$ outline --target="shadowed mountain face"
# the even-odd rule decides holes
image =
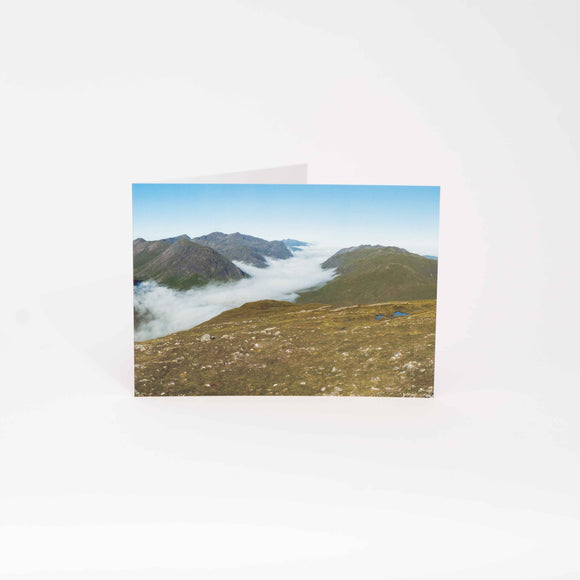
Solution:
[[[301,293],[296,302],[303,304],[315,302],[341,306],[382,302],[398,300],[436,299],[438,262],[396,247],[372,246],[367,245],[342,249],[322,264],[323,268],[336,268],[338,276],[322,287]]]
[[[211,248],[193,242],[186,235],[165,240],[147,241],[141,238],[134,240],[133,245],[133,269],[135,282],[151,280],[168,287],[179,290],[186,290],[198,286],[202,286],[211,281],[225,281],[238,280],[249,276],[225,257]]]
[[[193,239],[194,242],[212,248],[230,260],[234,260],[246,263],[258,267],[265,268],[267,264],[266,258],[281,259],[291,258],[292,254],[283,241],[269,241],[255,237],[238,233],[230,234],[226,234],[219,232],[215,232],[202,236]]]

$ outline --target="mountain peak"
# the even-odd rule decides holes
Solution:
[[[159,241],[167,242],[171,244],[184,240],[191,240],[191,239],[187,234],[183,234],[174,237],[166,238]]]
[[[221,232],[212,232],[212,233],[194,238],[192,241],[199,244],[210,247],[229,259],[249,264],[258,267],[264,268],[268,266],[266,258],[281,259],[291,258],[292,254],[283,242],[279,241],[270,241],[238,232],[231,234],[225,234]]]
[[[296,303],[320,302],[341,305],[339,306],[367,303],[377,303],[398,300],[432,299],[436,298],[437,274],[437,262],[395,246],[382,246],[363,245],[340,250],[322,264],[325,269],[335,268],[337,276],[320,288],[301,293]]]
[[[164,240],[150,241],[135,241],[133,248],[134,282],[153,280],[162,285],[179,290],[186,290],[198,286],[202,286],[211,281],[223,281],[238,280],[249,276],[225,257],[211,248],[194,242],[186,234]]]

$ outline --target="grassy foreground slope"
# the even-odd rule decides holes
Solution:
[[[318,289],[302,292],[296,302],[302,304],[314,302],[337,305],[350,305],[400,300],[435,299],[437,286],[437,270],[438,262],[396,247],[372,246],[360,246],[355,248],[347,248],[338,252],[322,264],[322,268],[336,268],[338,276]]]
[[[299,305],[287,302],[265,300],[248,304],[226,312],[190,330],[135,344],[135,392],[137,396],[161,395],[287,395],[380,396],[430,397],[433,393],[435,332],[435,300],[401,301],[357,306],[339,307],[317,304]],[[405,312],[410,316],[391,317],[396,311]]]

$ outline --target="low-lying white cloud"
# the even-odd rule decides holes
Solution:
[[[252,278],[221,284],[210,284],[204,287],[187,291],[177,291],[159,285],[154,282],[146,282],[139,285],[134,291],[134,304],[137,311],[146,321],[140,324],[135,333],[135,341],[147,340],[190,328],[210,319],[227,310],[238,307],[248,302],[266,299],[293,301],[298,297],[298,292],[315,286],[323,285],[336,275],[335,269],[325,270],[321,268],[322,262],[332,255],[338,249],[316,245],[312,245],[294,253],[294,257],[286,260],[270,260],[268,268],[259,268],[246,264],[235,262],[238,266],[252,276]]]

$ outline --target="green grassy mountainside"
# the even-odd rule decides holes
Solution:
[[[435,300],[401,301],[359,306],[337,307],[318,304],[300,305],[263,299],[229,311],[189,330],[135,344],[135,395],[140,396],[199,395],[298,395],[431,397],[433,393],[435,334]],[[394,316],[394,312],[405,312],[409,316]]]
[[[198,286],[202,286],[211,281],[228,281],[237,280],[249,276],[221,254],[210,248],[193,242],[186,235],[166,240],[148,241],[140,238],[133,241],[133,276],[135,282],[150,280],[177,290],[185,290]]]
[[[239,233],[230,234],[226,234],[219,232],[215,232],[202,236],[193,239],[193,241],[199,244],[210,247],[226,257],[230,260],[240,261],[258,267],[265,268],[267,265],[266,258],[281,259],[287,259],[292,257],[292,254],[283,241],[268,241],[260,238]]]
[[[359,247],[342,249],[322,264],[322,268],[336,268],[338,276],[319,288],[302,292],[296,302],[300,304],[305,304],[314,302],[341,306],[403,300],[436,299],[438,262],[396,247],[372,246],[357,246]]]

